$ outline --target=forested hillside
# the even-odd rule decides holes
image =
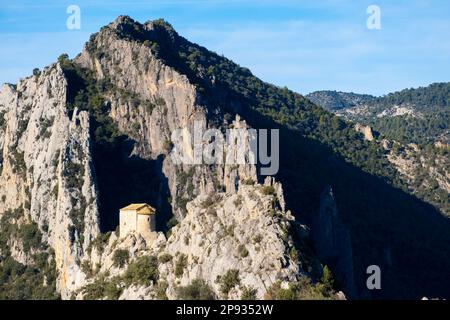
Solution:
[[[374,130],[378,131],[388,138],[405,143],[415,143],[423,146],[437,142],[450,143],[450,83],[435,83],[428,86],[415,89],[407,89],[380,97],[375,97],[350,93],[326,91],[315,92],[306,96],[313,102],[349,120],[371,126]],[[346,97],[352,97],[351,101]]]

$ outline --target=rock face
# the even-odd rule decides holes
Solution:
[[[357,294],[354,282],[352,245],[350,235],[347,229],[341,219],[338,212],[332,189],[328,186],[321,195],[320,208],[318,214],[314,217],[312,227],[312,236],[314,240],[314,244],[318,255],[322,261],[331,266],[343,281],[346,296],[353,299]]]
[[[360,124],[357,123],[355,126],[355,130],[358,132],[362,133],[364,136],[365,140],[369,141],[373,141],[374,139],[373,131],[372,130],[370,126],[364,126]]]
[[[136,41],[129,35],[137,37],[141,34],[157,39],[160,35],[155,29],[157,21],[141,25],[126,17],[120,17],[91,38],[82,53],[71,62],[63,58],[37,75],[21,80],[17,86],[5,85],[0,89],[0,146],[2,153],[0,184],[0,216],[12,211],[20,212],[13,222],[18,226],[31,222],[37,225],[37,233],[42,234],[41,242],[49,246],[48,252],[57,272],[56,289],[63,299],[89,297],[85,288],[127,274],[127,266],[143,257],[159,257],[158,282],[144,284],[126,280],[115,298],[134,299],[177,298],[177,288],[186,286],[196,279],[204,280],[216,297],[239,298],[244,290],[251,290],[260,299],[275,282],[287,283],[298,280],[300,276],[310,277],[308,263],[302,260],[308,254],[297,251],[293,234],[299,242],[307,236],[307,229],[299,225],[285,207],[282,185],[268,178],[263,185],[257,183],[256,167],[252,165],[227,166],[223,165],[199,166],[175,165],[169,156],[171,131],[180,128],[192,128],[196,121],[208,128],[247,128],[246,122],[238,117],[226,120],[218,108],[202,99],[197,87],[175,68],[167,66],[155,54],[149,43]],[[152,202],[161,212],[167,207],[180,224],[171,229],[168,238],[161,232],[150,246],[138,235],[132,235],[120,240],[114,232],[108,237],[101,233],[103,219],[119,212],[105,212],[107,201],[113,201],[117,194],[105,194],[103,190],[102,169],[98,154],[111,145],[117,149],[117,158],[155,164],[150,175],[158,177],[157,192],[151,195]],[[18,239],[10,245],[12,258],[27,266],[32,259],[24,251],[22,241]],[[234,272],[236,283],[225,292],[219,279],[230,271]],[[119,148],[111,142],[120,134],[126,138]],[[132,146],[128,153],[121,155],[125,142]],[[108,141],[102,134],[117,128]],[[190,144],[183,146],[185,152],[192,152]],[[87,102],[81,102],[83,95],[88,95]],[[112,176],[120,173],[106,172]]]
[[[127,17],[120,17],[92,36],[81,53],[73,61],[62,55],[55,64],[14,85],[4,85],[0,91],[0,277],[0,298],[7,298],[160,299],[193,296],[204,298],[320,297],[331,298],[332,288],[328,270],[324,273],[316,252],[338,277],[337,282],[345,297],[354,298],[365,286],[365,267],[372,262],[372,249],[389,270],[387,275],[391,288],[381,293],[380,297],[446,296],[445,278],[450,261],[447,257],[448,228],[429,206],[373,177],[397,178],[384,155],[409,179],[415,179],[397,153],[384,152],[373,143],[364,143],[349,125],[339,121],[300,95],[262,82],[245,69],[182,38],[166,22],[158,20],[140,24]],[[223,131],[232,128],[279,128],[286,147],[281,149],[279,178],[286,188],[272,178],[258,177],[259,168],[251,164],[228,165],[218,164],[198,165],[173,163],[171,156],[175,148],[171,136],[176,129],[191,131],[196,126]],[[118,239],[119,209],[131,203],[147,203],[155,208],[156,238],[149,243],[137,233]],[[428,180],[421,185],[448,205],[448,194],[434,192],[437,187],[448,190],[448,172],[437,169],[446,165],[445,157],[439,156],[430,168],[438,187]],[[318,191],[330,184],[334,186],[340,202],[338,213],[333,193],[329,189],[323,194],[320,209],[316,210]],[[192,135],[186,134],[181,144],[175,146],[185,154],[193,156]],[[316,250],[312,249],[308,228],[299,224],[293,216],[308,224],[316,211],[312,229]],[[336,152],[358,168],[349,167],[331,152],[339,145]],[[369,170],[379,159],[386,169]],[[385,234],[390,234],[391,245],[384,247]],[[26,292],[16,289],[25,283],[30,288]],[[437,231],[431,239],[428,230]],[[360,116],[371,110],[362,108]],[[391,143],[384,139],[387,150]]]
[[[87,281],[92,284],[107,272],[109,282],[127,273],[126,265],[121,268],[114,267],[114,255],[117,250],[126,250],[129,254],[131,264],[140,256],[159,256],[158,276],[158,282],[166,285],[165,293],[170,300],[178,297],[177,288],[190,285],[194,279],[203,279],[213,290],[217,297],[234,299],[240,298],[245,287],[255,290],[256,298],[262,298],[267,290],[277,281],[287,283],[296,281],[301,274],[299,256],[292,255],[294,244],[288,230],[298,228],[297,234],[306,234],[304,227],[295,225],[295,220],[291,214],[282,210],[275,195],[265,193],[265,186],[241,184],[235,194],[221,193],[199,196],[187,204],[187,215],[172,231],[168,239],[161,233],[156,241],[148,247],[140,236],[132,234],[120,241],[113,232],[101,254],[97,249],[93,249],[84,262],[92,266],[99,265],[96,275]],[[120,293],[120,299],[148,299],[157,296],[157,287],[137,284],[123,288]],[[237,270],[239,281],[226,293],[222,292],[219,279],[231,270]],[[78,298],[82,298],[86,291],[82,289],[78,294]]]
[[[450,166],[449,159],[443,154],[426,152],[421,148],[415,144],[411,144],[405,145],[395,141],[390,141],[384,140],[383,145],[387,153],[387,158],[401,174],[411,187],[412,191],[419,195],[426,190],[434,189],[445,194],[450,194],[450,174],[449,170]],[[450,209],[446,206],[442,206],[442,211],[446,216],[450,216]],[[444,203],[448,203],[448,196],[444,198]],[[438,204],[439,199],[435,199]]]
[[[190,82],[186,76],[169,67],[159,60],[145,42],[141,43],[121,37],[122,32],[126,32],[130,26],[152,38],[157,39],[159,34],[155,31],[155,21],[141,25],[126,17],[120,17],[92,38],[84,50],[74,61],[81,66],[95,71],[98,80],[106,80],[114,84],[116,90],[106,93],[111,108],[110,115],[121,132],[125,133],[136,142],[132,154],[142,158],[155,159],[168,152],[168,144],[171,140],[171,133],[176,129],[185,128],[193,132],[195,122],[211,128],[211,121],[220,110],[202,101],[195,85]],[[185,208],[180,208],[180,203],[184,203],[195,195],[208,193],[215,190],[214,183],[222,185],[228,191],[234,187],[233,178],[249,178],[256,179],[256,171],[254,166],[239,166],[230,170],[230,167],[200,168],[195,169],[175,166],[167,156],[162,165],[172,199],[171,206],[176,217],[181,219],[185,213]],[[192,184],[189,191],[177,181],[183,172],[192,176]],[[183,151],[188,154],[193,153],[192,146],[185,144]],[[231,124],[237,127],[244,127],[245,123],[238,120]],[[125,98],[122,92],[130,92],[134,99]]]
[[[321,106],[330,111],[335,112],[340,112],[338,111],[349,109],[356,106],[360,106],[374,101],[376,97],[370,95],[350,93],[345,92],[331,91],[318,91],[310,93],[306,97],[314,103]]]
[[[407,89],[380,97],[330,91],[319,91],[306,95],[309,99],[340,117],[354,123],[354,129],[362,134],[367,141],[373,141],[386,150],[385,156],[397,171],[402,181],[414,195],[437,207],[445,216],[449,216],[450,209],[448,198],[450,182],[448,158],[450,136],[448,127],[450,83],[435,83],[428,86],[415,89]]]
[[[97,195],[91,165],[89,126],[88,113],[75,111],[70,118],[66,109],[66,90],[67,82],[59,65],[55,64],[47,68],[39,75],[20,80],[16,88],[5,84],[0,91],[0,102],[4,121],[1,131],[2,163],[0,181],[0,192],[3,200],[0,204],[0,212],[21,208],[25,216],[36,222],[43,233],[43,238],[54,250],[56,263],[59,270],[58,287],[63,296],[76,280],[79,275],[79,268],[77,262],[90,242],[99,233],[98,226]]]
[[[278,280],[289,282],[295,281],[299,273],[299,266],[297,261],[293,261],[290,255],[290,251],[293,247],[292,239],[287,232],[294,220],[290,212],[285,212],[275,205],[274,195],[263,195],[263,186],[254,186],[240,185],[238,192],[230,196],[223,194],[218,194],[214,196],[200,196],[188,205],[188,214],[181,224],[176,227],[166,246],[166,251],[174,255],[178,253],[184,254],[197,263],[190,266],[181,279],[181,285],[186,285],[195,278],[206,279],[219,292],[218,285],[214,282],[217,277],[225,274],[228,270],[235,269],[239,270],[240,281],[241,285],[256,289],[258,298],[262,298],[267,289]]]

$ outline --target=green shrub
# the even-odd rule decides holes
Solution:
[[[87,277],[91,277],[95,274],[94,273],[92,269],[92,266],[89,260],[84,260],[81,264],[81,268],[82,272],[86,274]]]
[[[168,298],[166,294],[166,291],[168,287],[168,283],[164,281],[159,281],[156,287],[156,291],[155,289],[156,294],[156,298],[159,300],[168,300]]]
[[[184,254],[180,254],[175,264],[175,270],[174,272],[176,277],[180,277],[183,275],[185,267],[187,266],[188,259],[186,255]]]
[[[234,269],[230,269],[222,276],[217,279],[217,281],[220,285],[220,292],[226,297],[227,297],[230,290],[236,286],[240,284],[239,271],[240,270]]]
[[[170,254],[166,253],[163,254],[158,257],[159,262],[163,264],[168,262],[172,260],[172,256]]]
[[[40,76],[41,72],[39,69],[40,68],[34,68],[33,71],[33,75],[37,78]]]
[[[271,286],[266,293],[265,299],[274,300],[326,300],[334,298],[334,292],[331,288],[330,291],[323,283],[312,284],[310,279],[306,277],[301,277],[297,282],[293,282],[289,284],[288,288],[281,288],[281,282],[278,281]]]
[[[234,232],[235,226],[236,225],[232,224],[231,225],[225,228],[225,236],[229,236],[232,237],[234,236]]]
[[[325,295],[328,295],[332,293],[333,292],[334,284],[334,278],[328,266],[324,266],[321,279],[322,290]]]
[[[69,57],[67,53],[65,53],[61,54],[58,58],[58,62],[63,65],[66,65],[64,64],[68,63],[68,61]]]
[[[148,286],[152,283],[156,282],[158,278],[158,262],[156,257],[152,256],[142,256],[135,261],[130,263],[124,276],[124,280],[127,286],[129,286],[132,284]]]
[[[172,141],[170,139],[166,139],[163,144],[163,146],[162,146],[164,150],[168,152],[172,150],[173,146],[174,146]]]
[[[151,50],[157,55],[158,55],[160,51],[160,48],[158,44],[159,43],[153,42],[151,46]]]
[[[87,285],[83,288],[83,299],[88,300],[95,300],[102,299],[104,296],[105,287],[105,283],[104,279],[99,279],[101,280],[96,280],[96,281]]]
[[[41,242],[42,235],[38,228],[37,224],[33,222],[17,226],[16,221],[24,216],[24,211],[22,206],[13,211],[9,210],[3,213],[0,220],[0,300],[49,299],[58,299],[59,295],[56,290],[56,281],[57,277],[55,260],[53,251]],[[24,265],[15,260],[11,255],[9,242],[12,238],[21,240],[25,251],[31,253],[31,261]],[[32,253],[29,249],[34,249]]]
[[[44,253],[35,257],[39,262],[26,266],[14,260],[10,255],[3,259],[0,264],[0,300],[24,300],[28,299],[35,300],[41,300],[58,299],[59,295],[56,290],[56,267],[53,259],[51,263],[48,262],[48,256]],[[42,286],[45,280],[47,286]]]
[[[185,186],[186,185],[190,182],[192,182],[192,179],[195,173],[195,167],[191,167],[188,171],[179,170],[177,176],[177,181],[181,186]]]
[[[245,185],[254,185],[255,183],[255,181],[253,179],[249,178],[247,179],[245,179],[241,182]]]
[[[143,103],[144,109],[148,114],[152,114],[153,111],[155,107],[155,105],[148,100],[145,100]]]
[[[136,133],[138,133],[140,131],[141,127],[140,123],[136,122],[132,124],[132,130]]]
[[[214,208],[210,207],[211,208],[208,208],[206,212],[207,214],[215,217],[217,216],[217,212]]]
[[[110,282],[107,282],[105,286],[104,293],[107,299],[112,300],[118,300],[120,296],[123,291],[119,283],[114,279]]]
[[[177,207],[179,207],[185,214],[187,211],[186,207],[187,205],[187,204],[190,200],[177,195],[176,202]]]
[[[6,111],[0,111],[0,129],[3,129],[3,125],[4,126],[6,122],[5,117]]]
[[[275,190],[273,186],[263,186],[262,189],[262,193],[265,195],[274,195],[276,194]]]
[[[176,217],[174,216],[172,217],[171,218],[167,223],[167,226],[169,229],[174,227],[174,226],[178,225],[179,222],[178,221]]]
[[[41,243],[42,235],[36,223],[32,222],[33,223],[25,224],[19,227],[19,236],[22,240],[24,251],[28,253],[28,251],[29,253],[31,248],[37,249],[41,247]]]
[[[281,287],[281,282],[275,282],[269,289],[266,293],[265,298],[269,300],[297,300],[298,298],[298,294],[297,289],[295,286],[291,285],[286,289]]]
[[[79,237],[80,243],[83,243],[84,239],[84,220],[86,208],[86,202],[84,197],[76,198],[72,196],[71,199],[72,203],[72,207],[69,212],[69,216],[73,223],[70,227],[70,235],[72,243],[75,239],[75,233],[77,233]]]
[[[12,157],[11,159],[13,163],[13,171],[14,173],[25,174],[26,170],[26,165],[23,152],[17,151],[16,149],[11,152]]]
[[[244,258],[248,256],[249,253],[244,244],[240,244],[238,247],[238,252],[240,256],[240,257]]]
[[[182,287],[177,288],[177,298],[181,300],[214,300],[215,296],[213,291],[209,285],[202,279],[194,279],[188,286]]]
[[[242,205],[243,199],[242,201],[242,196],[238,195],[238,197],[233,201],[235,202],[233,202],[236,207],[240,207]]]
[[[291,258],[294,262],[298,260],[298,252],[296,248],[294,247],[293,246],[290,250],[290,256]]]
[[[120,284],[120,278],[114,278],[109,280],[105,278],[105,274],[97,278],[94,282],[87,285],[83,287],[82,291],[83,295],[83,299],[88,300],[97,300],[106,298],[110,300],[117,300],[122,292],[122,288]]]
[[[240,299],[243,300],[256,300],[257,298],[257,290],[253,288],[249,287],[244,287],[242,290]]]
[[[21,117],[18,122],[17,135],[19,137],[21,137],[27,128],[28,126],[29,120],[26,118],[25,111],[21,111],[23,112],[20,114],[20,118]],[[24,107],[27,108],[28,108],[28,106]]]
[[[41,127],[39,133],[39,137],[45,138],[49,138],[51,135],[51,131],[48,131],[49,128],[53,125],[54,121],[54,117],[49,118],[51,119],[43,118],[42,119],[41,117],[40,122]]]
[[[158,106],[165,106],[166,104],[165,100],[161,97],[159,97],[155,99],[155,104]]]
[[[174,227],[179,223],[175,216],[172,216],[168,221],[166,225],[167,227],[166,238],[169,238],[171,233],[171,229]]]
[[[254,236],[253,241],[256,245],[257,244],[259,243],[263,240],[263,236],[260,234],[258,234]]]
[[[95,239],[91,241],[87,250],[89,254],[91,253],[92,249],[92,248],[96,248],[97,251],[101,254],[103,251],[109,240],[111,233],[112,232],[109,232],[105,233],[100,233]]]
[[[202,208],[207,209],[205,208],[213,207],[216,203],[218,199],[217,200],[217,196],[211,193],[206,198],[201,204]]]
[[[58,183],[56,183],[56,184],[53,189],[52,188],[51,195],[55,198],[57,198],[58,197],[59,189]]]
[[[120,249],[116,249],[118,250],[114,251],[113,258],[113,265],[116,267],[122,268],[124,265],[128,263],[129,259],[129,252],[128,250]]]

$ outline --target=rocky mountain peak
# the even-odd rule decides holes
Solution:
[[[179,36],[170,23],[162,19],[149,20],[143,24],[125,15],[119,16],[112,22],[100,30],[99,34],[105,33],[107,30],[112,31],[121,38],[126,40],[142,42],[146,41],[157,42],[161,45],[168,40],[173,42]]]
[[[365,284],[363,268],[353,268],[364,263],[369,251],[384,252],[383,232],[389,232],[393,249],[409,250],[418,255],[418,261],[432,261],[437,254],[446,272],[450,263],[446,257],[439,255],[448,239],[445,224],[428,220],[429,211],[381,181],[355,170],[360,157],[372,165],[370,172],[388,175],[380,151],[363,140],[350,125],[318,107],[297,93],[268,84],[253,76],[250,71],[179,36],[166,21],[156,20],[142,24],[127,16],[121,16],[91,37],[84,50],[72,61],[63,54],[57,63],[19,82],[17,90],[4,85],[0,91],[0,146],[2,150],[0,181],[0,256],[0,262],[8,259],[52,274],[47,290],[64,298],[180,298],[200,285],[210,296],[231,298],[294,297],[333,298],[333,288],[320,282],[324,268],[317,258],[330,265],[351,297],[358,297]],[[178,165],[171,161],[171,133],[178,128],[192,129],[196,122],[213,129],[242,128],[279,128],[282,141],[280,175],[262,182],[255,165]],[[147,203],[156,208],[157,241],[148,244],[135,233],[124,239],[117,239],[118,210],[130,203]],[[424,232],[405,232],[390,212],[397,212],[401,220],[418,219]],[[413,263],[398,261],[400,267],[410,271],[409,282],[419,271]],[[443,241],[428,240],[427,230],[441,230]],[[317,250],[311,247],[308,227],[301,224],[311,222]],[[435,269],[428,272],[435,282],[447,273]],[[44,267],[37,264],[44,252],[48,262]],[[43,273],[28,283],[43,283]],[[187,142],[180,147],[190,153],[191,145]],[[342,162],[328,147],[348,160]],[[320,196],[324,185],[333,185],[324,194]],[[408,287],[421,291],[413,282]]]
[[[137,22],[129,16],[125,15],[119,15],[115,20],[108,25],[108,27],[115,29],[117,29],[124,25],[133,25],[137,24]]]

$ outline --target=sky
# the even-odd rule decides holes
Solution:
[[[91,34],[115,19],[119,15],[128,15],[137,21],[144,22],[151,19],[163,18],[173,25],[179,34],[248,68],[262,80],[306,94],[318,90],[334,90],[381,95],[407,88],[425,86],[435,82],[450,82],[450,0],[322,0],[132,0],[128,1],[106,0],[102,1],[82,0],[41,0],[0,0],[0,82],[16,83],[18,79],[30,75],[35,67],[41,68],[54,62],[61,53],[68,53],[71,58],[79,53]],[[67,9],[71,4],[80,7],[80,29],[68,30],[66,23],[71,13],[67,13]],[[380,29],[369,29],[366,22],[372,16],[366,12],[370,5],[376,5],[380,10]]]

